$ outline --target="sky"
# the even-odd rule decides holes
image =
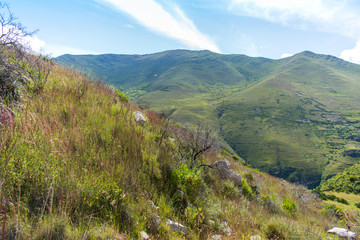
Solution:
[[[356,0],[60,0],[8,0],[9,7],[18,20],[29,31],[38,30],[29,41],[34,51],[50,55],[54,57],[64,54],[103,54],[107,53],[126,54],[146,54],[175,49],[183,49],[198,50],[206,49],[214,52],[226,54],[243,54],[254,57],[258,56],[275,59],[286,57],[307,50],[317,53],[333,55],[355,63],[360,63],[360,1]]]

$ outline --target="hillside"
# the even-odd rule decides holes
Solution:
[[[133,100],[142,106],[167,114],[175,121],[194,126],[200,122],[205,122],[218,132],[222,146],[230,152],[234,151],[249,164],[275,175],[293,182],[304,184],[311,188],[317,186],[322,179],[326,179],[357,162],[357,155],[345,154],[350,150],[360,149],[358,141],[354,140],[359,135],[360,111],[360,98],[358,94],[360,90],[360,66],[346,62],[333,56],[321,55],[310,52],[303,52],[288,58],[277,60],[262,58],[254,58],[243,55],[225,55],[204,51],[193,51],[178,50],[146,55],[88,55],[80,56],[64,55],[57,58],[56,62],[100,75],[104,81],[121,89]]]
[[[125,101],[119,92],[99,82],[91,82],[78,73],[50,63],[51,72],[44,88],[35,93],[22,89],[22,107],[12,107],[16,116],[13,122],[2,122],[0,130],[0,162],[2,170],[0,174],[1,183],[0,194],[0,218],[4,226],[0,232],[5,239],[143,239],[144,231],[153,239],[210,239],[216,235],[221,235],[223,239],[247,239],[253,236],[270,239],[317,239],[327,237],[326,230],[335,225],[344,227],[348,222],[339,209],[325,205],[308,190],[294,185],[242,165],[232,157],[224,155],[214,150],[198,159],[195,168],[189,168],[189,159],[183,157],[188,150],[178,142],[191,141],[185,130],[158,117],[154,112],[145,110]],[[241,176],[240,185],[238,177],[228,178],[228,174],[222,175],[221,163],[225,158],[229,163],[230,175]],[[167,219],[186,225],[186,231],[175,232]],[[143,112],[147,120],[143,123],[135,121],[134,112],[139,110]],[[357,222],[353,215],[349,215],[351,222]]]

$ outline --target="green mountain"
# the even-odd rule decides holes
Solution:
[[[144,107],[168,114],[173,120],[194,126],[199,123],[206,123],[217,131],[223,147],[229,151],[234,151],[248,163],[279,177],[298,183],[304,184],[311,188],[317,186],[321,180],[328,178],[357,162],[357,155],[348,154],[350,150],[360,149],[357,138],[360,134],[360,96],[360,66],[328,55],[321,55],[306,51],[284,59],[277,60],[250,57],[243,55],[228,55],[218,54],[207,51],[196,51],[177,50],[147,55],[64,55],[54,59],[59,63],[101,76],[103,81],[119,88],[137,103]]]

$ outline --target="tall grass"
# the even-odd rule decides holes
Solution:
[[[190,233],[186,238],[195,239],[208,239],[214,233],[223,234],[219,224],[226,220],[232,229],[229,239],[246,238],[254,234],[266,235],[269,228],[268,221],[283,232],[284,236],[304,235],[311,239],[317,239],[329,225],[333,224],[333,218],[319,214],[319,204],[306,189],[296,187],[278,179],[240,165],[229,157],[233,169],[245,177],[250,194],[246,196],[232,184],[219,179],[215,170],[209,168],[191,169],[178,160],[176,145],[166,137],[175,134],[170,130],[177,127],[163,121],[152,111],[143,111],[149,120],[144,124],[138,124],[134,119],[134,111],[139,110],[136,105],[122,101],[115,90],[99,82],[91,82],[78,73],[58,66],[54,66],[44,90],[35,95],[31,94],[24,98],[23,106],[15,110],[16,116],[14,124],[0,130],[0,208],[1,236],[6,239],[120,239],[126,236],[137,239],[141,230],[149,232],[154,239],[180,239],[185,237],[180,234],[172,233],[165,223],[167,218],[186,224]],[[285,198],[297,205],[296,214],[288,214],[280,209]],[[209,164],[225,156],[212,151],[201,160]],[[156,224],[156,218],[160,218],[160,224]]]

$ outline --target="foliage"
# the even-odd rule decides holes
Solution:
[[[283,232],[282,231],[278,226],[272,223],[271,223],[266,226],[266,235],[267,239],[276,240],[284,240],[286,239]]]
[[[289,199],[285,198],[283,201],[282,205],[282,209],[287,213],[293,216],[295,216],[295,215],[297,211],[297,204],[293,201]]]
[[[250,187],[247,182],[243,177],[242,182],[242,191],[243,195],[248,196],[253,196],[254,194],[251,187]]]
[[[47,63],[39,57],[29,53],[30,51],[24,42],[24,38],[32,35],[34,33],[27,32],[25,28],[18,22],[9,9],[7,3],[0,3],[0,28],[2,29],[2,33],[0,37],[0,102],[11,105],[21,100],[21,92],[24,88],[31,91],[33,93],[38,93],[43,90],[45,84],[50,71],[49,63]]]
[[[118,96],[120,100],[121,101],[127,103],[129,102],[129,100],[127,96],[122,92],[119,90],[117,90],[116,93]]]

